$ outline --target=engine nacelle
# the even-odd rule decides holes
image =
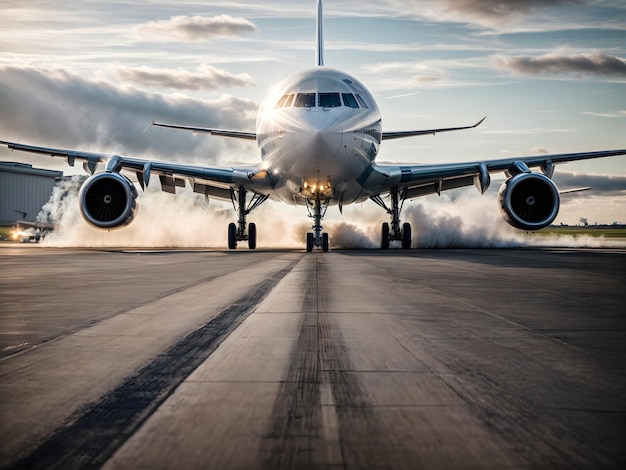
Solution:
[[[505,220],[512,226],[521,230],[538,230],[551,224],[558,214],[560,203],[559,191],[551,179],[542,174],[534,173],[521,173],[509,179],[501,186],[498,197],[502,214]]]
[[[114,172],[97,173],[87,179],[83,185],[79,194],[80,210],[85,220],[91,225],[100,229],[111,229],[118,228],[128,225],[135,217],[138,207],[136,201],[138,191],[131,181],[121,174]]]

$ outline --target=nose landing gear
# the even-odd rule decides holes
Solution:
[[[323,228],[321,222],[325,214],[328,207],[328,200],[321,201],[323,200],[318,196],[315,200],[307,199],[306,202],[310,218],[314,219],[314,224],[312,227],[313,232],[306,233],[306,251],[311,253],[314,247],[321,247],[324,252],[329,252],[329,238],[328,233],[322,232]]]

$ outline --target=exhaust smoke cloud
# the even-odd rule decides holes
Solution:
[[[82,218],[78,202],[79,176],[56,186],[51,197],[38,216],[37,221],[58,224],[58,229],[46,236],[43,242],[45,246],[66,247],[175,247],[220,248],[226,247],[228,223],[236,221],[236,214],[230,204],[211,201],[208,205],[204,198],[186,190],[180,190],[176,196],[161,192],[159,187],[151,187],[145,193],[140,190],[138,199],[139,211],[134,221],[122,229],[109,231],[92,228]],[[403,220],[412,224],[413,248],[499,248],[540,246],[579,247],[615,246],[615,242],[592,236],[545,236],[520,232],[509,226],[501,217],[494,197],[478,195],[473,188],[443,193],[442,197],[428,197],[404,204]],[[386,213],[372,203],[366,202],[360,205],[344,207],[344,216],[339,214],[336,207],[330,207],[324,226],[330,237],[331,249],[374,249],[380,246],[380,224],[389,219]],[[248,220],[257,224],[259,248],[303,248],[307,230],[311,231],[311,222],[304,207],[289,207],[269,201],[252,213]],[[399,243],[393,242],[391,248],[400,248]],[[248,245],[241,242],[242,248]]]

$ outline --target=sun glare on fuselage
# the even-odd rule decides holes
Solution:
[[[288,77],[268,94],[261,106],[257,121],[257,140],[265,168],[278,170],[278,174],[289,175],[290,182],[285,185],[292,189],[299,186],[300,199],[295,201],[302,204],[316,192],[311,190],[315,187],[317,191],[329,192],[331,188],[339,188],[343,181],[354,175],[355,165],[365,170],[377,156],[381,140],[381,119],[379,109],[373,96],[362,83],[348,74],[328,67],[318,67]]]

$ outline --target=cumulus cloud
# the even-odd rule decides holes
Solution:
[[[219,88],[242,87],[255,87],[255,81],[247,74],[233,74],[208,65],[201,65],[195,73],[186,70],[160,69],[146,66],[138,67],[119,66],[115,68],[115,73],[121,80],[143,86],[175,89],[180,90],[196,90],[210,91]]]
[[[626,78],[626,60],[616,56],[608,55],[599,51],[588,54],[570,55],[547,54],[537,57],[519,56],[513,57],[498,55],[491,58],[496,67],[506,70],[514,74],[542,76],[551,76],[568,75],[580,77]]]
[[[525,30],[546,29],[546,20],[551,28],[563,26],[564,19],[562,14],[556,9],[573,5],[585,4],[588,0],[423,0],[419,2],[407,2],[403,0],[382,0],[381,6],[391,10],[387,14],[394,15],[393,11],[400,12],[404,15],[436,22],[452,22],[469,24],[487,29],[502,30],[520,29]]]
[[[543,9],[564,4],[578,4],[583,3],[579,0],[501,0],[497,1],[491,0],[445,0],[446,10],[468,15],[472,20],[482,23],[492,23],[500,21],[511,21],[522,17],[536,14]]]
[[[577,193],[582,196],[591,195],[605,195],[609,196],[626,194],[626,176],[616,175],[605,175],[583,174],[557,171],[554,176],[554,180],[558,187],[562,189],[587,187],[591,187],[592,191]]]
[[[253,130],[258,105],[254,102],[230,96],[212,100],[192,99],[184,96],[154,93],[87,78],[62,70],[44,70],[6,66],[0,68],[0,126],[3,138],[9,140],[17,138],[26,143],[153,158],[210,164],[228,162],[232,165],[235,160],[254,161],[258,158],[254,147],[245,143],[182,132],[154,129],[142,132],[154,117],[166,122],[241,130]]]
[[[208,40],[218,36],[234,36],[246,33],[258,31],[258,28],[251,22],[243,18],[236,18],[226,15],[214,16],[216,17],[188,16],[176,16],[172,17],[168,20],[154,21],[139,25],[133,29],[137,37],[144,40],[157,41],[171,40],[190,41]]]

